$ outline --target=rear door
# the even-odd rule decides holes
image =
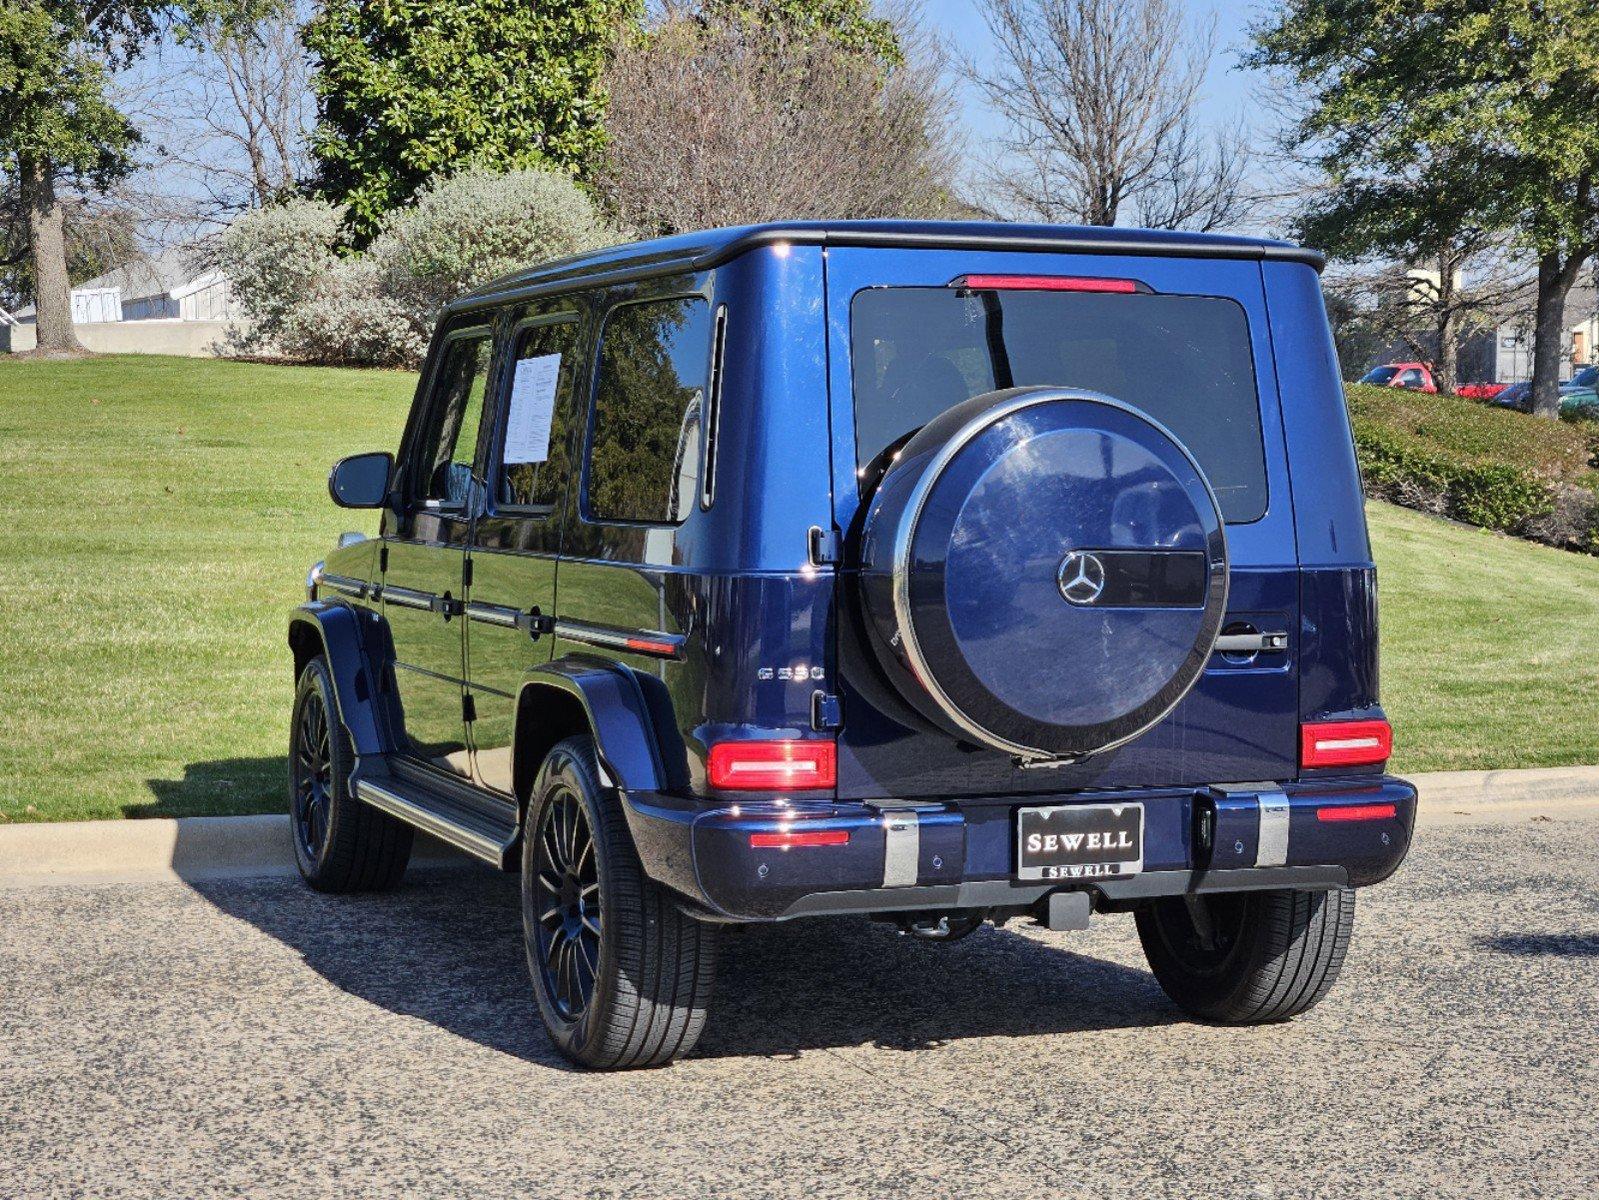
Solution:
[[[511,329],[505,366],[499,376],[493,428],[486,444],[487,507],[474,528],[469,568],[467,615],[467,673],[474,776],[481,785],[510,796],[513,791],[513,738],[519,687],[529,669],[550,659],[554,637],[533,635],[533,617],[551,618],[555,612],[557,564],[573,454],[574,433],[580,418],[574,398],[583,367],[580,314],[575,304],[542,304]]]
[[[1293,514],[1260,265],[1252,260],[845,248],[829,249],[827,282],[835,517],[846,536],[846,567],[840,574],[840,683],[845,715],[839,755],[839,789],[843,797],[1003,794],[1108,787],[1185,785],[1289,778],[1296,772],[1298,572]],[[1199,683],[1164,721],[1128,745],[1071,766],[1027,771],[997,752],[970,750],[939,734],[890,718],[875,675],[847,634],[852,581],[848,548],[882,455],[937,413],[972,396],[1000,388],[1037,384],[1082,387],[1121,399],[1165,425],[1193,454],[1215,489],[1227,525],[1231,578],[1225,633],[1286,633],[1281,652],[1214,655]]]

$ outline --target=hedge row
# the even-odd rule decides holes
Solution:
[[[1590,423],[1549,422],[1454,396],[1431,396],[1357,385],[1347,389],[1358,456],[1368,495],[1469,523],[1565,548],[1599,555],[1599,428]]]

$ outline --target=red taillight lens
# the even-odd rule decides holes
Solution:
[[[848,830],[834,830],[759,832],[749,834],[749,843],[752,848],[778,848],[836,846],[848,844],[851,835]]]
[[[1135,280],[1100,278],[1023,275],[965,275],[954,280],[951,286],[968,290],[1032,290],[1130,294],[1139,291],[1139,285]]]
[[[1391,803],[1326,806],[1317,810],[1317,820],[1324,822],[1356,822],[1389,819],[1396,817],[1396,806]]]
[[[808,790],[833,788],[836,783],[836,747],[832,741],[742,741],[718,743],[710,748],[708,764],[709,783],[713,787],[726,790]]]
[[[1385,720],[1350,721],[1310,723],[1301,726],[1301,766],[1313,768],[1378,764],[1390,759],[1392,750],[1392,732],[1390,724]]]

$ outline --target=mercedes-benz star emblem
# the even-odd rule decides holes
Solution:
[[[1073,551],[1065,556],[1060,565],[1058,573],[1058,585],[1064,598],[1073,605],[1092,605],[1099,599],[1105,589],[1105,569],[1101,560],[1093,554],[1085,551]]]

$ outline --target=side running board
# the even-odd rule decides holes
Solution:
[[[392,774],[357,778],[353,788],[358,799],[466,853],[500,869],[511,869],[515,865],[511,860],[518,834],[515,806],[480,793],[455,795],[456,789],[445,790]]]

